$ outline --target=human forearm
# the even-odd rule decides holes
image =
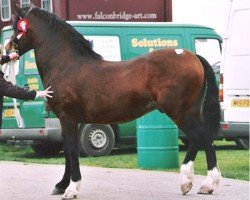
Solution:
[[[1,60],[0,63],[2,65],[10,61],[10,57],[7,55],[3,55]]]

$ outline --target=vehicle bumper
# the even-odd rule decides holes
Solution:
[[[58,142],[62,141],[62,138],[60,124],[58,119],[56,119],[52,118],[54,119],[49,119],[45,120],[45,127],[47,128],[40,128],[20,129],[1,129],[0,132],[0,140],[6,141],[7,140],[34,140],[47,141]]]
[[[0,140],[38,140],[61,141],[61,131],[60,129],[56,129],[51,128],[47,129],[6,129],[2,129],[0,132]]]
[[[224,138],[228,139],[239,138],[249,138],[249,123],[245,123],[229,122],[221,122],[221,131],[224,137]]]

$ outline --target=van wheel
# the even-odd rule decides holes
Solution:
[[[36,154],[43,156],[51,156],[58,155],[61,150],[62,152],[62,144],[60,143],[49,143],[47,144],[35,144],[31,145],[32,149],[34,150]]]
[[[86,124],[88,125],[83,125],[79,130],[80,143],[79,148],[81,157],[82,156],[94,156],[92,157],[109,155],[114,146],[115,141],[115,137],[114,132],[110,125],[109,125],[108,125]]]
[[[239,138],[235,140],[236,144],[239,148],[248,150],[249,148],[249,138]]]

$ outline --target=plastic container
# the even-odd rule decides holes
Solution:
[[[178,131],[177,127],[170,118],[156,110],[137,119],[137,145],[138,163],[138,167],[144,169],[164,169],[175,168],[179,167],[179,156],[178,135]]]

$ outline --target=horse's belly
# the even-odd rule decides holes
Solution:
[[[148,103],[150,104],[144,106],[140,105],[139,105],[136,107],[131,107],[133,106],[128,107],[126,106],[116,107],[112,107],[106,110],[103,110],[101,109],[97,111],[93,111],[85,114],[85,116],[83,120],[85,121],[85,123],[114,124],[131,121],[145,114],[150,111],[154,108],[152,104]]]

